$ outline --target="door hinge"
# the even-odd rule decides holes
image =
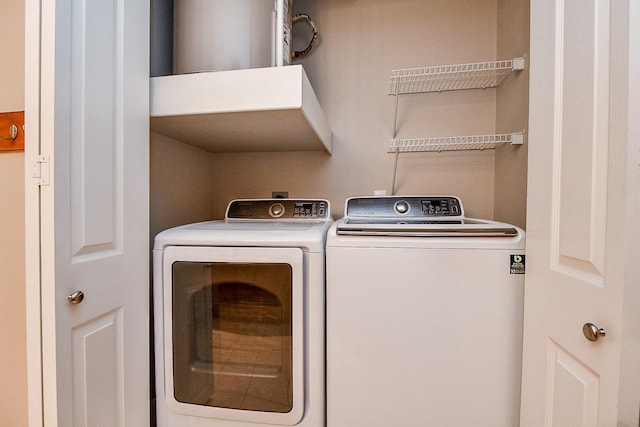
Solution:
[[[48,186],[50,181],[49,177],[50,173],[49,160],[49,156],[39,155],[37,160],[31,167],[31,177],[37,180],[37,184],[40,186]]]

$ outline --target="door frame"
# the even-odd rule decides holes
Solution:
[[[31,175],[38,172],[40,149],[40,122],[41,100],[40,65],[41,57],[41,16],[43,8],[39,0],[25,0],[25,131],[24,167],[25,173],[25,282],[26,290],[26,323],[28,402],[28,427],[40,427],[44,426],[43,409],[44,402],[43,395],[41,293],[40,213],[40,182]]]
[[[628,108],[626,122],[628,126],[627,133],[628,142],[627,149],[627,193],[624,219],[627,230],[625,245],[626,259],[626,275],[625,291],[622,310],[622,324],[620,372],[625,374],[619,377],[618,407],[618,417],[620,425],[640,425],[640,311],[640,268],[637,262],[637,258],[640,251],[640,219],[640,122],[634,118],[640,117],[640,70],[640,27],[632,24],[640,21],[640,2],[631,0],[629,4],[628,22]]]
[[[43,236],[43,229],[53,230],[53,215],[41,216],[43,206],[50,206],[53,210],[53,193],[41,191],[52,184],[53,170],[51,151],[53,147],[53,130],[43,128],[42,117],[54,115],[54,83],[43,81],[43,76],[54,76],[52,69],[55,65],[55,39],[56,19],[56,1],[44,2],[37,0],[25,0],[25,130],[25,188],[25,258],[27,357],[28,405],[28,427],[42,427],[57,419],[57,396],[55,358],[55,337],[48,337],[49,348],[45,348],[43,332],[49,324],[51,330],[55,331],[55,305],[50,303],[48,310],[44,301],[53,301],[53,295],[46,295],[47,289],[43,284],[44,270],[53,271],[54,259],[47,259],[43,241],[54,242],[53,236]],[[56,291],[50,286],[49,293]],[[42,354],[49,354],[46,359]]]

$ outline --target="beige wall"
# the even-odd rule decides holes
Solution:
[[[372,194],[373,190],[384,189],[390,194],[393,177],[394,155],[386,152],[393,133],[394,97],[387,95],[391,69],[492,60],[496,58],[497,0],[295,0],[296,11],[309,13],[319,27],[320,41],[315,51],[302,62],[333,130],[334,152],[332,156],[322,153],[285,153],[216,154],[214,158],[215,215],[220,218],[229,199],[236,197],[269,197],[273,190],[288,190],[291,196],[327,197],[332,202],[334,215],[342,216],[344,200],[350,196]],[[397,194],[452,193],[462,196],[470,216],[493,217],[494,191],[494,151],[401,154],[398,162]],[[495,133],[495,89],[485,90],[402,96],[399,105],[399,138]]]
[[[23,152],[0,152],[0,199],[2,203],[0,214],[0,377],[0,425],[18,427],[27,425],[25,294],[24,257],[24,157]],[[0,112],[17,111],[24,110],[24,0],[3,0],[0,16],[0,37],[2,49],[2,65],[0,69]],[[0,129],[0,134],[6,134],[6,129]]]
[[[213,202],[213,183],[212,154],[192,146],[152,133],[150,143],[150,234],[151,240],[159,232],[165,229],[182,224],[207,220],[212,218]]]
[[[510,58],[526,55],[527,59],[526,69],[521,72],[510,75],[497,90],[496,117],[496,129],[498,133],[508,133],[521,129],[528,130],[528,119],[529,69],[528,65],[529,49],[529,0],[498,0],[498,58]],[[526,217],[527,153],[528,147],[526,136],[525,143],[521,148],[501,147],[496,150],[495,175],[495,219],[515,224],[525,228]]]

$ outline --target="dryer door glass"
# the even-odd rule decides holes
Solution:
[[[285,263],[178,262],[172,265],[173,349],[174,398],[179,402],[215,407],[279,413],[291,412],[293,406],[292,363],[292,267]]]

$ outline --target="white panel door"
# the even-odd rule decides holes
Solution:
[[[638,308],[629,303],[638,295],[638,236],[631,233],[638,230],[638,141],[630,136],[629,129],[637,118],[631,118],[629,91],[638,75],[633,76],[629,65],[630,51],[640,47],[630,36],[630,2],[601,0],[537,0],[531,2],[531,69],[527,241],[523,377],[521,427],[638,426],[638,386],[625,386],[625,377],[638,379],[640,352],[626,343],[637,342],[637,330]],[[582,326],[589,322],[607,333],[594,341],[587,340]],[[625,361],[624,347],[636,352],[631,363]]]
[[[34,107],[28,113],[39,116],[39,123],[31,122],[33,135],[38,134],[42,159],[49,161],[49,173],[43,169],[49,184],[40,187],[40,218],[28,215],[31,227],[40,227],[41,261],[40,273],[42,370],[42,417],[44,426],[104,427],[149,425],[149,349],[148,124],[149,3],[144,0],[57,0],[30,4],[28,10],[41,9],[41,23],[29,18],[29,30],[40,32],[40,45],[30,44],[27,48],[40,50],[39,70],[29,69],[27,85],[38,85],[39,99],[27,104]],[[30,405],[36,404],[32,393]],[[37,179],[28,184],[38,186]]]

